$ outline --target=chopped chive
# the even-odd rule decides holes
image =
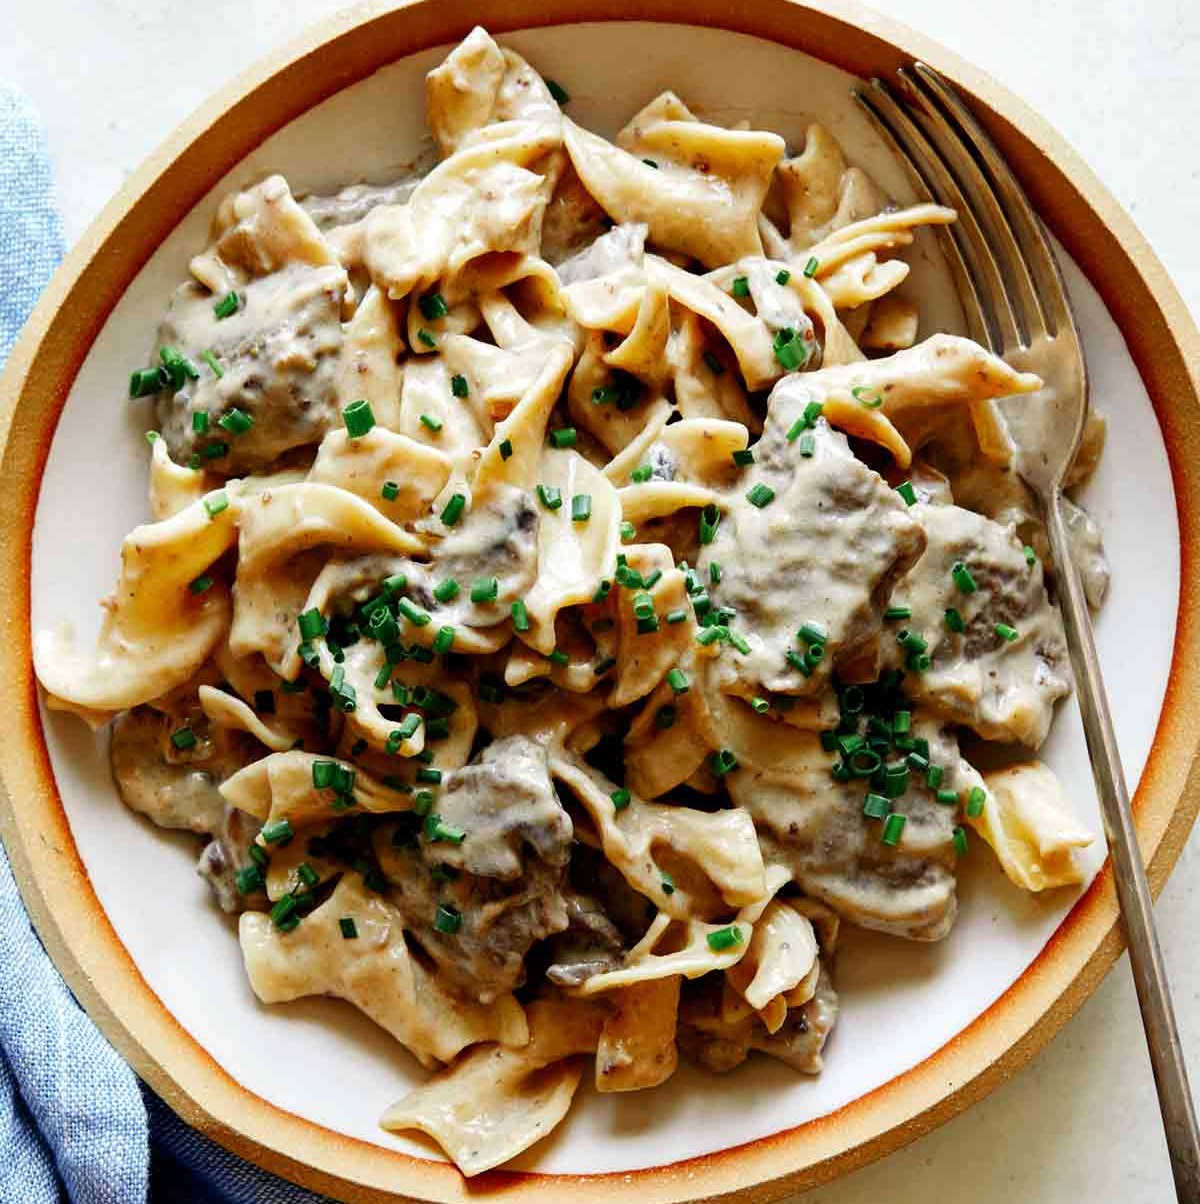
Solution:
[[[300,919],[296,914],[299,902],[295,895],[289,892],[276,901],[269,911],[271,921],[280,929],[284,931],[292,931],[297,925]]]
[[[1018,637],[1018,631],[1010,625],[1001,622],[994,625],[995,634],[1004,640],[1010,642],[1015,641]]]
[[[548,654],[548,658],[555,666],[563,667],[569,665],[569,658],[566,652],[556,648]]]
[[[469,597],[472,603],[480,604],[494,602],[498,599],[499,585],[497,577],[480,578],[472,584]]]
[[[661,569],[655,569],[652,573],[645,577],[643,581],[643,587],[648,590],[651,589],[662,579],[663,573]]]
[[[308,862],[301,862],[297,869],[297,876],[304,885],[310,888],[318,884],[320,880],[319,875]]]
[[[852,775],[858,777],[870,777],[878,771],[882,764],[882,759],[878,752],[870,748],[863,747],[855,750],[849,757],[844,759]]]
[[[818,625],[810,621],[804,623],[797,632],[797,638],[810,644],[823,645],[827,638],[827,633]]]
[[[751,699],[750,705],[757,714],[765,714],[770,708],[770,704],[767,699],[757,696]]]
[[[446,316],[450,310],[440,292],[433,292],[421,296],[418,300],[418,305],[422,316],[431,321],[437,320]]]
[[[201,453],[204,459],[218,459],[228,454],[229,450],[229,444],[223,441],[217,441],[206,446]]]
[[[224,377],[224,370],[218,362],[214,353],[211,349],[207,349],[201,352],[201,357],[217,379]]]
[[[775,279],[776,283],[783,285],[788,284],[791,278],[791,272],[786,269],[782,269],[776,274]]]
[[[910,653],[923,653],[927,651],[928,646],[927,642],[920,634],[909,629],[902,629],[897,635],[897,642]]]
[[[373,683],[376,690],[385,690],[389,685],[393,669],[393,665],[389,663],[385,663],[378,672]]]
[[[731,457],[734,464],[739,467],[744,467],[754,463],[755,459],[754,453],[752,449],[733,450]]]
[[[432,643],[432,649],[437,654],[444,654],[450,651],[454,643],[457,629],[451,624],[440,627]]]
[[[745,495],[747,501],[757,508],[763,509],[775,499],[775,493],[772,488],[762,483],[758,483]]]
[[[375,419],[371,405],[366,399],[358,399],[348,404],[342,411],[343,422],[348,434],[351,439],[362,437],[368,433],[375,425]]]
[[[400,598],[397,604],[398,611],[414,626],[425,626],[431,622],[431,616],[425,611],[407,598]]]
[[[432,432],[437,433],[443,429],[443,424],[442,420],[434,416],[422,412],[419,417],[420,423]]]
[[[208,496],[204,500],[204,508],[211,519],[214,518],[228,507],[229,503],[227,494],[222,490]]]
[[[414,793],[414,813],[423,818],[427,817],[431,814],[435,801],[435,796],[433,792],[428,790],[421,790]]]
[[[744,276],[740,276],[733,279],[731,287],[731,293],[736,298],[747,298],[750,294],[748,278]]]
[[[715,560],[710,562],[709,573],[710,584],[718,584],[721,582],[723,574],[723,568],[721,564]]]
[[[663,730],[669,730],[674,724],[677,717],[677,712],[674,706],[668,704],[659,707],[655,715],[655,724],[658,729]]]
[[[222,320],[231,316],[238,311],[240,301],[237,292],[231,290],[216,302],[213,307],[216,320]]]
[[[986,793],[981,787],[975,786],[969,791],[965,808],[966,815],[970,818],[976,818],[983,812],[986,801]]]
[[[598,604],[604,602],[610,593],[612,584],[610,580],[606,579],[602,579],[599,583],[595,592],[592,598],[592,602]]]
[[[562,504],[562,498],[561,491],[558,487],[539,484],[536,489],[539,500],[546,509],[553,511],[559,509]]]
[[[399,486],[397,482],[391,481],[386,481],[381,488],[381,495],[384,500],[393,501],[398,497],[399,491]]]
[[[560,106],[569,102],[570,98],[569,94],[557,81],[547,78],[545,81],[546,86],[552,97]]]
[[[673,691],[677,695],[688,691],[690,687],[690,681],[686,673],[682,669],[675,667],[670,670],[666,676],[666,681],[671,687]]]
[[[418,782],[436,785],[441,784],[443,777],[442,770],[425,766],[422,766],[417,772],[416,778]]]
[[[297,622],[301,639],[306,641],[318,638],[325,633],[326,628],[324,620],[319,609],[314,607],[299,614]]]
[[[882,795],[875,793],[868,793],[865,797],[863,808],[863,813],[871,819],[884,819],[891,811],[891,801]]]
[[[714,625],[701,629],[696,635],[697,642],[703,646],[709,646],[721,640],[727,639],[729,635],[729,629],[722,625]]]
[[[430,814],[426,819],[424,831],[426,836],[432,843],[445,842],[457,844],[462,844],[466,837],[465,830],[455,825],[448,824],[435,814]]]
[[[819,269],[819,260],[814,257],[810,257],[806,262],[802,272],[805,277],[810,279],[814,277]]]
[[[936,791],[939,787],[944,775],[943,767],[935,764],[930,764],[926,772],[926,783],[929,788]]]
[[[254,417],[236,407],[231,409],[217,421],[217,425],[235,435],[240,435],[249,431],[254,425]]]
[[[165,346],[160,349],[160,359],[165,373],[173,388],[177,390],[183,387],[188,380],[199,380],[199,372],[194,364],[176,349],[170,346]]]
[[[728,641],[741,655],[748,655],[751,650],[749,643],[738,633],[732,630],[728,630]]]
[[[789,442],[793,442],[801,436],[807,429],[807,424],[802,416],[795,421],[786,433],[786,437]]]
[[[906,620],[912,617],[912,612],[911,607],[905,606],[893,606],[884,611],[883,618],[887,621]]]
[[[855,400],[868,409],[879,409],[883,404],[883,396],[866,386],[856,386],[851,389],[851,393]]]
[[[250,894],[262,887],[264,883],[262,872],[257,865],[252,864],[237,871],[235,878],[235,883],[238,893],[243,895]]]
[[[207,411],[203,410],[197,410],[192,413],[192,431],[199,434],[207,433],[209,426],[209,415]]]
[[[556,449],[566,449],[576,446],[577,440],[577,433],[575,427],[561,427],[550,432],[550,442]]]
[[[644,483],[650,480],[653,474],[653,468],[648,464],[640,464],[630,472],[630,479],[635,483]]]
[[[1028,566],[1033,567],[1037,562],[1037,554],[1031,545],[1024,545],[1023,550],[1024,557]]]
[[[415,735],[421,724],[422,720],[420,715],[411,712],[404,717],[396,731],[400,734],[401,741],[409,740]]]
[[[590,519],[592,511],[592,500],[590,494],[577,494],[572,497],[571,514],[572,522],[585,522]]]
[[[806,432],[800,438],[798,446],[798,451],[801,457],[806,458],[813,458],[816,448],[816,441],[814,435],[810,432]]]
[[[518,632],[527,632],[532,628],[526,604],[522,599],[516,599],[511,605],[511,612],[514,630]]]
[[[631,522],[627,521],[622,521],[619,526],[619,535],[622,542],[627,543],[635,539],[637,534],[635,525]]]
[[[905,815],[898,813],[893,813],[886,818],[881,838],[883,844],[890,846],[895,846],[899,843],[906,821]]]
[[[674,879],[670,874],[663,872],[661,875],[661,886],[664,894],[669,895],[673,894],[677,888]]]
[[[594,405],[603,405],[617,401],[620,395],[620,390],[612,386],[597,386],[592,390],[591,399]]]
[[[723,777],[737,768],[739,763],[735,754],[731,750],[723,749],[711,754],[709,761],[709,765],[713,773],[719,777]]]
[[[460,584],[453,578],[448,578],[438,583],[433,590],[433,594],[436,600],[442,603],[451,602],[460,592]]]
[[[716,504],[710,503],[703,508],[700,515],[699,536],[700,544],[705,545],[712,544],[721,520],[721,513]]]
[[[469,394],[469,385],[465,376],[461,374],[456,374],[451,377],[451,390],[453,395],[458,398],[466,398]]]
[[[502,460],[507,461],[514,454],[512,444],[510,440],[506,438],[499,443],[499,450]]]
[[[716,375],[722,375],[725,370],[725,366],[717,356],[711,350],[705,352],[702,357],[703,361],[712,372]]]
[[[709,948],[714,952],[721,952],[741,944],[744,939],[741,929],[735,924],[709,933],[706,938]]]
[[[294,834],[291,823],[287,817],[265,823],[259,833],[265,844],[276,844],[290,839]]]
[[[969,594],[975,593],[978,587],[968,567],[962,562],[957,562],[953,565],[951,575],[955,584],[962,593]]]
[[[424,328],[420,328],[417,333],[418,340],[424,345],[430,348],[437,348],[437,341],[434,335]]]
[[[687,611],[681,608],[668,612],[665,617],[668,624],[673,625],[686,621],[687,615]]]
[[[404,590],[407,586],[407,579],[405,575],[397,573],[386,578],[381,583],[381,587],[389,599],[394,598]]]
[[[631,792],[625,788],[620,788],[611,792],[610,797],[614,806],[614,810],[618,812],[628,807],[631,802]]]
[[[435,930],[442,933],[452,935],[458,933],[461,927],[463,918],[461,912],[450,904],[439,904],[436,911],[433,925]]]
[[[956,806],[959,801],[959,796],[958,792],[950,789],[938,789],[935,793],[935,799],[940,804],[948,806]]]
[[[466,502],[465,496],[460,493],[454,493],[448,501],[441,514],[441,520],[443,524],[449,527],[456,525],[465,510]]]
[[[214,583],[214,578],[209,575],[202,575],[194,579],[190,582],[188,587],[190,592],[195,595],[201,595],[207,592],[211,588]]]
[[[355,920],[351,917],[341,917],[339,920],[339,928],[343,939],[355,939],[359,936]]]
[[[808,359],[808,350],[801,336],[791,328],[785,328],[777,332],[773,342],[773,350],[775,358],[785,370],[792,371],[802,367]]]
[[[960,826],[954,826],[952,835],[954,848],[958,856],[963,856],[967,855],[968,849],[967,835],[964,829]]]
[[[898,493],[908,506],[914,505],[917,500],[915,490],[911,482],[906,480],[896,487],[895,491]]]
[[[185,751],[195,747],[198,742],[196,735],[190,727],[184,726],[171,733],[171,742],[175,748],[181,751]]]

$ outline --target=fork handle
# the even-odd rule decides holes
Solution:
[[[1053,556],[1064,625],[1073,665],[1084,730],[1099,799],[1135,985],[1147,1041],[1172,1168],[1177,1198],[1182,1204],[1200,1204],[1200,1136],[1153,914],[1152,900],[1135,831],[1128,792],[1118,752],[1084,590],[1072,558],[1060,501],[1062,493],[1056,490],[1047,507],[1046,525]]]

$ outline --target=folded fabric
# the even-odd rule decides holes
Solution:
[[[26,915],[5,852],[0,848],[0,1201],[29,1204],[319,1204],[324,1199],[246,1164],[187,1127],[138,1080],[79,1007],[46,954]],[[53,202],[50,161],[43,133],[30,104],[16,92],[0,84],[0,368],[4,364],[20,330],[63,253],[61,227]]]

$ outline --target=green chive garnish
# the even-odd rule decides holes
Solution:
[[[774,500],[775,493],[772,488],[762,483],[758,483],[745,495],[747,500],[755,507],[760,509],[764,508]]]
[[[886,818],[881,839],[884,844],[895,847],[899,843],[906,821],[905,814],[893,813]]]
[[[706,939],[710,949],[714,952],[722,952],[740,944],[745,940],[741,930],[736,924],[708,933]]]
[[[620,788],[611,792],[610,797],[614,806],[614,810],[618,812],[628,807],[631,802],[631,793],[628,789]]]
[[[341,934],[344,939],[357,939],[358,932],[355,920],[351,917],[343,917],[339,919],[339,927]]]
[[[434,335],[426,329],[422,328],[417,331],[418,340],[424,345],[430,348],[437,348],[437,341]]]
[[[477,604],[494,602],[498,599],[499,585],[497,577],[480,578],[473,583],[470,592],[470,601]]]
[[[458,933],[462,924],[462,914],[453,906],[445,904],[439,904],[435,913],[434,926],[435,930],[442,933],[452,935]]]
[[[188,587],[190,592],[195,595],[201,595],[208,591],[214,583],[214,578],[209,575],[203,575],[194,579],[190,582]]]
[[[733,279],[731,287],[731,293],[736,298],[747,298],[750,294],[748,278],[744,276],[740,276]]]
[[[885,621],[906,620],[910,618],[912,614],[911,607],[905,606],[893,606],[884,611],[883,617]]]
[[[298,617],[298,626],[301,639],[307,641],[320,637],[325,631],[325,622],[319,610],[315,607],[301,613]]]
[[[185,726],[171,733],[171,742],[175,748],[181,751],[185,751],[195,747],[198,741],[196,736],[190,727]]]
[[[561,427],[550,432],[550,442],[556,449],[566,449],[576,446],[577,440],[577,433],[574,427]]]
[[[263,842],[267,844],[276,844],[290,839],[294,834],[292,827],[288,818],[284,817],[264,824],[260,833]]]
[[[437,654],[445,654],[451,650],[456,636],[456,628],[451,625],[446,625],[439,628],[432,645],[433,651]]]
[[[561,491],[558,487],[539,484],[536,489],[539,500],[546,509],[553,511],[559,509],[562,504],[562,498]]]
[[[453,395],[458,398],[466,398],[469,394],[469,385],[465,376],[461,374],[454,374],[451,379],[451,390]]]
[[[971,594],[977,591],[977,585],[970,571],[963,562],[956,562],[952,568],[952,579],[960,591],[965,594]]]
[[[375,419],[371,405],[366,399],[358,399],[348,404],[342,411],[344,425],[350,438],[358,438],[363,436],[371,430],[375,424]]]
[[[916,503],[917,499],[916,493],[911,481],[903,481],[895,490],[909,507]]]
[[[398,483],[391,481],[386,481],[381,488],[381,495],[384,500],[393,501],[398,497],[399,491],[399,487]]]
[[[219,321],[232,316],[239,309],[239,295],[231,290],[216,302],[213,307],[215,316]]]
[[[445,300],[438,291],[421,296],[418,300],[418,305],[422,316],[431,321],[445,317],[449,310]]]
[[[499,443],[499,450],[502,460],[506,461],[513,456],[513,446],[510,440],[506,438]]]
[[[966,832],[961,826],[955,826],[953,830],[953,845],[958,856],[965,856],[968,851],[968,846]]]
[[[235,435],[241,435],[249,431],[254,426],[254,420],[251,415],[235,407],[231,409],[218,420],[217,425]]]
[[[572,501],[571,514],[573,522],[585,522],[590,519],[592,510],[592,500],[590,495],[586,494],[573,495]]]
[[[963,633],[965,630],[965,622],[962,616],[958,610],[954,608],[947,608],[944,613],[945,626],[950,631],[956,633]]]
[[[224,370],[218,362],[214,353],[210,348],[201,353],[201,357],[217,379],[224,377]]]
[[[810,257],[805,264],[802,272],[805,277],[810,279],[814,277],[819,269],[819,260],[814,257]]]
[[[423,413],[419,417],[419,422],[432,432],[437,433],[443,429],[443,423],[438,417]]]
[[[526,604],[522,599],[516,599],[511,606],[511,612],[514,630],[518,632],[526,632],[530,630],[531,625]]]
[[[965,810],[966,815],[970,818],[976,818],[983,812],[986,801],[986,792],[980,787],[976,786],[971,788],[968,794]]]
[[[203,506],[210,518],[214,518],[228,507],[229,503],[227,494],[223,491],[219,491],[204,498]]]
[[[460,593],[460,587],[458,582],[452,578],[447,578],[439,583],[434,589],[433,593],[436,600],[442,603],[446,603],[451,601]]]
[[[1010,642],[1015,641],[1018,637],[1018,631],[1010,625],[1003,623],[995,623],[994,628],[995,634],[1004,640]]]
[[[465,496],[460,493],[454,493],[448,501],[441,514],[441,520],[443,524],[449,527],[456,525],[465,510],[466,502]]]
[[[790,270],[784,269],[778,272],[775,277],[776,284],[785,285],[789,283],[791,276]]]

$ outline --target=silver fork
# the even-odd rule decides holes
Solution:
[[[1152,910],[1152,902],[1138,845],[1083,588],[1071,558],[1061,505],[1064,479],[1078,449],[1088,411],[1088,383],[1081,345],[1057,261],[1041,224],[1010,169],[956,92],[936,71],[919,62],[900,70],[894,87],[877,78],[854,95],[903,162],[918,193],[958,210],[959,222],[942,230],[943,246],[960,295],[970,336],[1017,367],[1038,373],[1046,383],[1047,421],[1038,425],[1013,423],[1019,468],[1042,508],[1076,681],[1085,734],[1102,811],[1135,984],[1155,1078],[1178,1201],[1200,1203],[1200,1137]]]

